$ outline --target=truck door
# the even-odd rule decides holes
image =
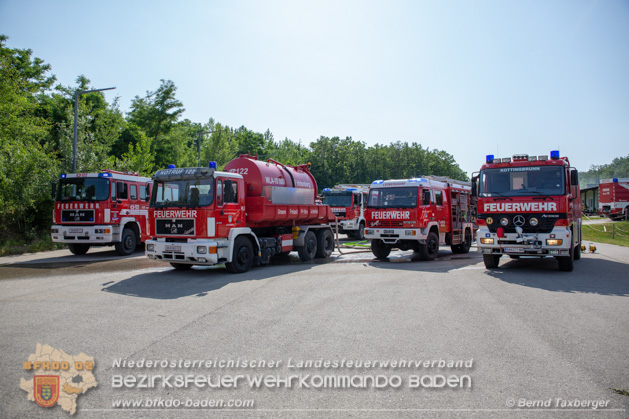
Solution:
[[[242,180],[219,177],[216,181],[216,206],[217,210],[216,219],[216,233],[217,237],[228,237],[230,228],[244,227],[244,190]]]
[[[448,198],[444,190],[438,189],[434,189],[434,215],[435,219],[438,223],[439,227],[439,232],[442,233],[447,232],[450,227],[448,220],[449,220],[448,213]]]

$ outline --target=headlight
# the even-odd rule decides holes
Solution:
[[[414,236],[416,235],[416,231],[414,230],[405,230],[405,235],[410,236]]]
[[[481,244],[494,244],[494,239],[492,238],[480,238]]]
[[[206,254],[207,252],[207,247],[205,246],[197,246],[196,249],[197,253],[200,254]]]
[[[154,249],[155,245],[153,244],[147,244],[146,246],[146,250],[149,251],[154,251]]]
[[[510,223],[509,222],[508,218],[504,217],[500,219],[500,223],[502,226],[506,226]]]
[[[373,230],[366,229],[364,232],[365,234],[369,235],[373,234]]]
[[[557,246],[562,245],[562,239],[547,239],[546,241],[546,245],[551,246]]]
[[[536,218],[534,217],[529,220],[529,224],[534,227],[535,227],[539,224],[539,220]]]
[[[51,229],[51,233],[57,233],[60,231],[57,229]]]

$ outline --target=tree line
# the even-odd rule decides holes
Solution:
[[[629,178],[629,154],[625,157],[614,158],[610,164],[598,165],[592,165],[588,171],[584,172],[579,172],[580,182],[582,188],[590,184],[598,184],[601,179],[620,178]]]
[[[197,166],[199,140],[201,164],[205,166],[211,161],[216,161],[219,169],[239,154],[247,153],[293,165],[309,162],[320,189],[340,183],[369,183],[377,179],[406,178],[423,175],[440,175],[467,181],[467,174],[460,169],[453,156],[442,150],[424,148],[418,143],[399,142],[369,146],[352,138],[328,137],[322,136],[306,145],[291,139],[275,140],[270,130],[263,133],[251,131],[244,126],[230,127],[210,118],[205,122],[195,122],[181,118],[186,108],[176,96],[177,87],[172,80],[162,80],[157,89],[135,97],[127,113],[120,110],[119,97],[108,103],[101,91],[79,95],[78,118],[77,172],[96,172],[107,168],[135,172],[149,177],[158,169],[174,164],[178,167]],[[50,227],[53,200],[50,195],[51,184],[62,173],[71,173],[74,119],[74,95],[76,91],[93,90],[89,79],[83,75],[77,77],[75,87],[57,84],[50,65],[35,57],[31,49],[13,49],[6,46],[7,37],[0,34],[0,200],[0,238],[18,234],[27,240],[35,238]]]

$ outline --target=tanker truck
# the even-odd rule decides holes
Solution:
[[[218,171],[215,162],[210,162],[209,167],[170,168],[157,171],[153,177],[154,186],[149,209],[150,240],[146,241],[146,254],[148,258],[169,263],[177,270],[186,270],[195,265],[209,266],[224,263],[230,273],[244,273],[254,265],[267,265],[273,256],[286,255],[295,249],[302,261],[330,257],[334,247],[334,240],[330,223],[336,219],[329,205],[316,205],[317,184],[307,165],[289,166],[270,159],[265,162],[247,154],[234,159],[225,166],[223,171]]]

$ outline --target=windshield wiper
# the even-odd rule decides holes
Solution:
[[[532,191],[527,191],[527,195],[529,193],[534,193],[539,195],[539,198],[541,198],[545,200],[548,199],[553,199],[548,195],[544,194],[538,191],[536,191],[530,190]]]
[[[493,195],[497,195],[504,198],[504,199],[513,200],[512,198],[501,193],[495,192],[487,192],[484,194],[489,196],[487,197],[493,197]]]

